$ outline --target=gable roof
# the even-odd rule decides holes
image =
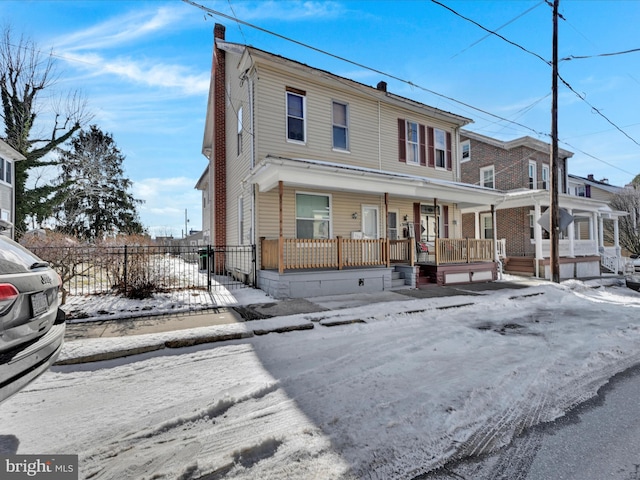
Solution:
[[[250,46],[216,39],[216,45],[220,50],[242,56],[239,65],[239,70],[248,71],[257,60],[287,69],[292,69],[307,75],[318,77],[344,88],[345,84],[370,96],[376,97],[381,101],[428,115],[459,126],[463,126],[473,122],[472,119],[436,108],[408,98],[388,92],[384,86],[374,87],[343,77],[325,70],[313,67],[298,61],[294,60]]]
[[[16,161],[26,160],[26,157],[21,154],[13,148],[7,143],[4,140],[0,139],[0,156],[7,158],[11,160]]]

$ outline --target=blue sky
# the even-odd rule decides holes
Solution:
[[[46,119],[46,100],[58,91],[80,90],[88,100],[94,123],[111,134],[126,158],[123,168],[134,183],[133,195],[146,201],[140,210],[142,220],[153,235],[183,235],[186,209],[189,229],[201,229],[201,199],[195,185],[207,163],[201,151],[209,78],[214,23],[224,23],[228,41],[248,44],[373,86],[384,79],[392,92],[475,120],[467,129],[507,141],[527,134],[548,142],[551,122],[551,68],[543,60],[551,60],[552,17],[550,5],[537,0],[441,0],[449,9],[432,1],[193,1],[198,4],[355,62],[345,62],[223,17],[206,15],[204,11],[180,0],[133,1],[121,0],[0,0],[0,18],[18,34],[24,34],[56,58],[59,77],[40,107]],[[612,184],[625,185],[640,171],[640,52],[562,61],[559,73],[574,91],[559,84],[559,147],[575,152],[569,164],[569,173],[608,179]],[[560,0],[559,58],[613,53],[640,48],[640,1]],[[490,35],[470,20],[497,32],[516,45]]]

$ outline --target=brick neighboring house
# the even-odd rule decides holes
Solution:
[[[502,141],[462,129],[460,136],[462,157],[460,166],[462,181],[505,192],[504,199],[495,206],[495,223],[490,211],[479,209],[469,209],[463,212],[463,235],[484,238],[494,235],[493,229],[495,224],[495,237],[504,240],[505,271],[528,274],[549,278],[549,234],[538,222],[550,204],[550,144],[527,136],[508,141]],[[627,213],[612,211],[607,200],[570,195],[570,176],[567,172],[572,152],[559,149],[559,207],[575,219],[561,232],[560,247],[560,278],[599,276],[601,264],[606,266],[617,265],[620,258],[620,250],[618,240],[618,218]],[[610,223],[615,237],[613,251],[605,253],[601,231],[603,223]],[[604,257],[616,257],[615,263]],[[612,270],[618,271],[618,266],[611,266]]]
[[[0,139],[0,234],[8,236],[11,238],[15,237],[15,173],[15,163],[26,158],[5,142]]]
[[[462,211],[466,208],[490,208],[502,199],[500,192],[460,182],[459,129],[472,120],[389,92],[384,81],[372,87],[251,46],[225,41],[225,27],[217,24],[214,29],[213,61],[202,151],[209,162],[196,187],[203,192],[203,237],[215,247],[256,245],[256,266],[234,261],[231,255],[217,255],[212,267],[219,273],[247,279],[277,298],[378,291],[428,283],[447,284],[496,279],[495,239],[464,238],[462,228]]]

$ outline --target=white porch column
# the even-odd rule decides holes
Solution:
[[[569,237],[569,254],[568,252],[569,257],[574,258],[575,258],[575,222],[571,222],[567,228],[567,232]],[[570,215],[574,215],[572,209],[567,210]]]
[[[541,209],[540,204],[536,201],[534,208],[534,232],[535,254],[535,271],[536,277],[540,277],[539,272],[539,260],[543,259],[542,248],[542,228],[538,221],[541,215]]]
[[[618,217],[617,217],[613,219],[614,223],[614,244],[616,253],[616,257],[618,257],[619,258],[621,254],[621,250],[619,242],[619,221]]]
[[[604,248],[604,233],[603,222],[603,218],[600,216],[598,220],[598,226],[599,230],[598,235],[598,252],[600,252],[600,247]]]
[[[598,224],[598,216],[597,212],[593,212],[591,217],[590,226],[590,240],[594,240],[595,248],[595,254],[599,254],[598,236],[598,232],[597,228]]]

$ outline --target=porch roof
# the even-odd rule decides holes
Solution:
[[[278,186],[280,181],[288,186],[368,193],[387,193],[394,196],[418,200],[431,199],[458,204],[460,208],[468,208],[481,205],[488,206],[502,200],[503,194],[494,190],[472,185],[418,176],[309,159],[297,159],[268,155],[254,168],[244,181],[258,185],[260,192],[267,192]]]
[[[589,198],[572,195],[562,194],[558,194],[558,207],[572,210],[575,212],[582,212],[597,213],[606,218],[616,218],[628,215],[628,212],[614,210],[605,202]],[[496,209],[505,209],[532,206],[537,204],[542,207],[549,207],[551,202],[549,190],[519,190],[505,193],[502,200],[496,203]]]

